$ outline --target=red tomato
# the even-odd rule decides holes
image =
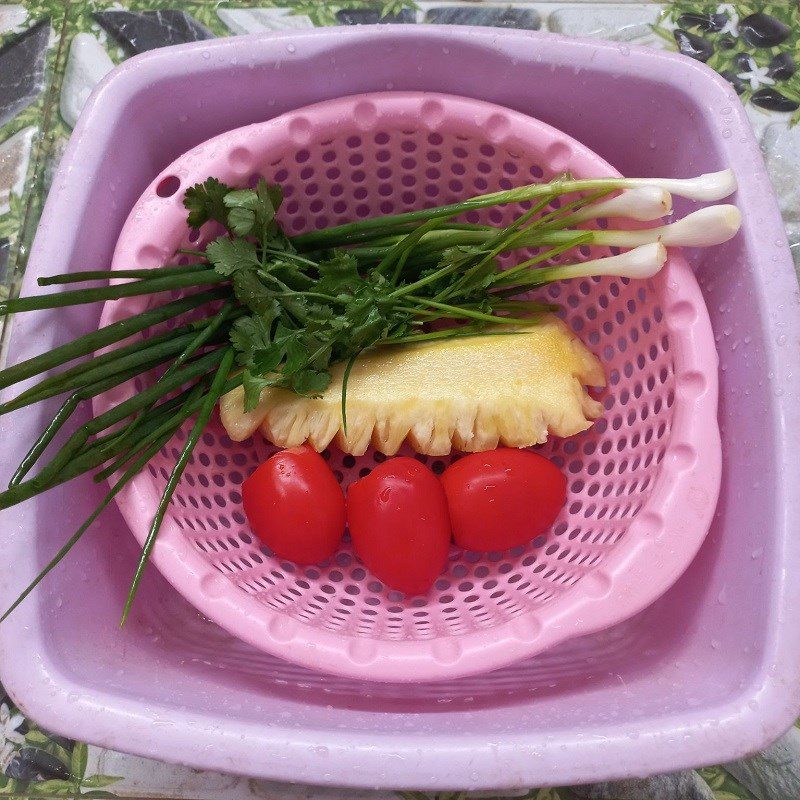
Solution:
[[[503,448],[465,456],[446,469],[441,478],[448,502],[454,538],[457,545],[467,550],[486,551],[500,551],[524,544],[549,529],[566,501],[566,478],[556,466],[543,457],[529,451]]]
[[[411,595],[425,594],[443,570],[448,556],[450,541],[450,525],[445,494],[439,481],[430,469],[412,458],[400,457],[382,462],[369,475],[350,485],[347,496],[347,519],[355,551],[374,575],[389,587]]]
[[[344,494],[331,470],[320,455],[309,447],[302,446],[278,452],[258,467],[244,482],[242,492],[244,509],[253,531],[277,556],[302,565],[313,564],[323,561],[333,555],[344,532],[346,516]]]

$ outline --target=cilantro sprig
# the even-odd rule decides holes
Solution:
[[[283,197],[279,188],[260,181],[254,189],[233,189],[212,178],[187,190],[185,204],[192,220],[213,220],[225,226],[225,232],[207,245],[204,257],[221,277],[230,279],[234,296],[248,313],[233,324],[229,337],[242,371],[246,411],[254,408],[265,388],[281,387],[309,397],[319,396],[330,385],[332,365],[352,361],[364,350],[373,346],[407,342],[413,334],[417,341],[431,321],[470,322],[472,333],[491,324],[530,324],[530,318],[513,320],[499,313],[507,309],[505,298],[492,295],[493,282],[501,275],[496,257],[502,248],[456,245],[437,252],[419,248],[427,234],[443,227],[455,214],[425,222],[385,247],[383,255],[367,264],[343,247],[323,248],[301,254],[291,239],[286,237],[275,220]],[[455,326],[451,335],[464,335]],[[346,426],[346,403],[342,407]]]

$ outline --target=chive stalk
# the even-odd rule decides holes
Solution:
[[[209,392],[204,399],[197,418],[188,436],[165,487],[141,553],[124,607],[120,625],[123,626],[128,617],[145,568],[170,501],[194,449],[209,420],[218,400],[222,395],[229,372],[233,365],[235,354],[233,348],[227,348],[224,353],[214,378]]]
[[[189,264],[176,266],[167,266],[155,268],[108,270],[91,270],[58,274],[41,277],[36,281],[40,287],[50,286],[101,280],[126,279],[148,279],[164,277],[174,275],[182,275],[207,269],[207,264]]]
[[[9,482],[9,487],[19,484],[38,460],[42,454],[69,418],[77,409],[81,403],[129,380],[141,373],[140,367],[136,366],[130,369],[116,373],[102,380],[91,383],[74,392],[64,402],[53,419],[25,456]]]
[[[0,388],[4,388],[107,346],[123,340],[136,333],[186,313],[200,306],[223,297],[227,294],[227,290],[219,289],[200,293],[168,303],[108,325],[40,355],[19,363],[0,371]]]
[[[224,282],[226,279],[213,270],[191,271],[185,275],[180,275],[151,278],[104,287],[69,291],[31,297],[9,299],[5,301],[0,301],[0,316],[10,314],[55,308],[137,296],[147,295],[199,286]]]

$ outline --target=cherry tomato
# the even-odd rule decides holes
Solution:
[[[374,575],[389,587],[411,595],[426,594],[443,570],[448,556],[451,535],[446,499],[441,484],[431,470],[413,458],[399,457],[382,462],[369,475],[350,485],[347,496],[347,519],[355,551]]]
[[[464,456],[446,469],[441,478],[448,502],[454,538],[457,545],[467,550],[484,551],[500,551],[524,544],[549,529],[566,501],[566,478],[557,467],[545,458],[530,451],[503,448]]]
[[[242,492],[244,509],[253,531],[277,556],[302,565],[318,563],[332,556],[336,549],[344,532],[346,516],[344,494],[331,470],[320,455],[308,446],[302,446],[278,452],[258,467],[244,482]]]

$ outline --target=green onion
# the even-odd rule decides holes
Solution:
[[[101,270],[73,272],[41,277],[37,282],[41,287],[99,280],[138,278],[145,279],[157,278],[175,275],[181,275],[207,269],[207,264],[188,264],[179,266],[138,269]]]
[[[125,339],[133,334],[183,314],[207,303],[225,296],[226,290],[218,289],[213,291],[201,293],[177,300],[106,326],[40,355],[0,371],[0,388],[6,387],[114,343]]]
[[[107,357],[100,356],[75,368],[71,375],[65,377],[66,373],[46,379],[22,394],[0,406],[0,415],[7,413],[25,406],[57,395],[133,367],[140,367],[133,375],[139,374],[160,364],[178,354],[196,337],[197,333],[189,333],[172,337],[171,331],[154,344],[155,339],[137,342],[129,347],[127,354],[114,358],[115,352],[107,354]]]
[[[0,302],[0,315],[76,305],[121,298],[146,295],[204,285],[223,282],[224,278],[212,270],[190,271],[189,274],[153,278],[98,288],[77,290],[33,297],[12,299]]]
[[[140,373],[140,368],[137,366],[86,386],[78,390],[68,397],[45,430],[37,440],[26,455],[11,479],[9,487],[19,484],[24,477],[30,470],[67,420],[74,412],[82,402],[102,393],[134,377]]]
[[[94,475],[94,482],[100,482],[111,476],[152,443],[168,432],[175,432],[199,407],[206,386],[204,381],[200,381],[190,389],[184,401],[177,410],[168,415],[161,424],[149,433],[136,441],[131,448],[120,455],[110,464]],[[131,426],[127,426],[121,433],[128,439],[133,433]],[[148,418],[143,416],[138,419],[144,420]]]
[[[217,350],[203,355],[182,369],[124,401],[79,427],[69,438],[56,455],[42,470],[37,477],[44,481],[50,479],[69,463],[72,458],[78,453],[91,435],[98,433],[123,420],[128,416],[146,407],[154,400],[158,399],[191,380],[199,378],[209,369],[218,365],[223,356],[223,351]]]
[[[226,323],[234,310],[233,304],[229,301],[210,322],[207,326],[198,332],[187,344],[175,360],[155,383],[163,385],[186,361],[211,340],[222,325]],[[157,397],[138,412],[139,416],[133,419],[125,428],[125,435],[130,437],[149,411],[156,404]]]
[[[233,365],[235,355],[233,348],[228,348],[224,353],[208,394],[204,400],[197,418],[178,458],[164,490],[140,557],[125,604],[120,625],[124,625],[130,612],[139,584],[169,503],[194,449],[212,414],[218,400],[222,395],[229,371]]]
[[[716,201],[728,196],[736,190],[736,182],[731,169],[707,174],[691,179],[640,179],[612,178],[577,180],[560,179],[551,183],[535,184],[478,196],[459,203],[395,215],[362,220],[308,233],[293,238],[293,243],[300,250],[317,249],[321,246],[334,246],[352,241],[357,236],[363,236],[368,231],[390,231],[395,228],[422,222],[435,218],[451,216],[491,206],[517,203],[579,192],[588,192],[654,186],[676,195],[703,201]]]

